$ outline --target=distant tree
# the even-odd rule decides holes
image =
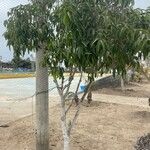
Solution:
[[[25,59],[23,59],[19,56],[20,57],[15,56],[14,57],[11,62],[11,63],[14,68],[15,69],[22,68],[27,69],[31,69],[31,62],[29,58]]]
[[[2,67],[5,68],[13,68],[13,66],[11,62],[2,62]]]
[[[20,56],[18,56],[14,55],[12,61],[11,59],[11,64],[12,64],[14,69],[17,69],[19,67],[21,60]]]

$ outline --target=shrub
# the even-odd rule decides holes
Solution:
[[[143,136],[138,139],[136,144],[135,147],[136,150],[150,150],[150,133],[148,133],[148,134]]]

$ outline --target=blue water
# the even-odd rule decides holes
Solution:
[[[16,79],[0,79],[0,97],[5,97],[14,98],[14,99],[17,98],[21,98],[30,96],[34,94],[35,92],[35,78],[20,78]],[[53,88],[54,87],[56,86],[55,85],[51,77],[49,79],[49,89]],[[77,84],[77,77],[73,82],[71,88],[71,90],[75,89],[75,88]],[[51,94],[54,95],[58,94],[56,89],[52,90],[54,91],[51,91]],[[1,98],[0,99],[1,101]]]

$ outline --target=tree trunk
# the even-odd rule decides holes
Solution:
[[[123,77],[122,76],[120,77],[121,81],[121,89],[124,93],[125,91],[125,86]]]
[[[87,97],[88,104],[90,104],[92,101],[92,92],[93,91],[89,90]]]
[[[44,50],[42,49],[38,49],[40,50],[36,51],[36,127],[37,131],[36,140],[36,150],[49,150],[49,116],[48,109],[49,111],[48,103],[49,105],[48,98],[48,70],[46,67],[42,67],[41,63],[44,55]]]
[[[70,150],[70,137],[66,134],[64,138],[64,150]]]
[[[61,123],[62,127],[63,137],[64,141],[63,139],[64,143],[64,150],[70,150],[70,138],[68,134],[66,122],[66,118],[65,120],[66,115],[65,118],[62,114]],[[61,107],[61,109],[62,109],[62,108]]]
[[[58,89],[61,100],[61,123],[63,135],[64,143],[64,150],[70,150],[70,137],[68,131],[68,126],[66,120],[67,122],[66,118],[66,114],[65,101],[63,94],[62,94]]]

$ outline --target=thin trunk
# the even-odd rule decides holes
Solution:
[[[63,120],[63,115],[60,116],[62,116],[61,121],[62,131],[63,133],[63,137],[64,141],[63,139],[64,145],[64,150],[70,150],[70,135],[69,137],[66,123],[66,119]],[[62,109],[62,108],[61,107],[61,109]]]
[[[70,150],[70,137],[66,134],[64,138],[64,150]]]
[[[36,53],[36,126],[37,130],[36,141],[36,150],[49,150],[49,121],[48,104],[48,70],[46,67],[42,67],[41,63],[43,58],[44,52],[44,50],[43,49],[39,49]]]
[[[64,146],[64,150],[70,150],[70,137],[68,133],[68,128],[67,124],[66,120],[67,122],[66,117],[66,113],[65,100],[65,96],[63,94],[63,89],[60,88],[57,80],[55,78],[54,81],[57,87],[58,92],[60,97],[61,107],[61,123],[63,135]]]
[[[87,97],[88,104],[90,104],[92,101],[92,92],[93,91],[89,90]]]
[[[61,123],[63,135],[64,143],[64,150],[70,150],[70,144],[69,146],[70,140],[70,138],[68,134],[68,128],[66,120],[66,114],[65,101],[64,97],[61,93],[60,97],[61,95]]]
[[[123,77],[122,76],[120,77],[121,81],[121,89],[124,93],[125,89],[125,86]]]
[[[87,86],[85,91],[82,97],[81,96],[81,101],[82,103],[85,98],[87,94],[90,89],[93,82],[91,80],[90,82]]]

